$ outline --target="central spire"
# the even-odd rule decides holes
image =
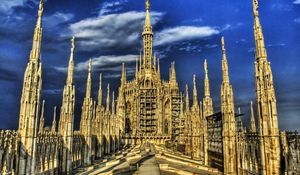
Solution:
[[[145,19],[144,30],[142,34],[143,38],[144,48],[144,68],[147,69],[151,69],[152,65],[152,47],[153,35],[151,23],[150,16],[150,11],[149,13],[150,5],[149,0],[146,0],[146,15]]]

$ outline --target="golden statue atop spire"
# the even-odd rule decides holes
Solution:
[[[110,85],[108,82],[107,89],[107,93],[106,106],[106,111],[109,112],[110,102]]]
[[[205,83],[204,84],[205,88],[204,86],[205,90],[205,97],[210,97],[210,86],[209,82],[208,73],[207,61],[205,58],[204,65],[205,79]]]
[[[88,76],[87,81],[86,94],[86,98],[90,98],[91,96],[91,78],[92,64],[92,59],[90,59],[88,65]]]
[[[194,104],[196,108],[198,106],[198,102],[197,89],[196,80],[196,76],[194,73],[193,78],[193,106]]]
[[[251,100],[250,104],[251,116],[251,120],[250,131],[254,133],[255,131],[256,133],[256,126],[254,112],[253,106],[253,102]]]
[[[75,47],[75,36],[72,36],[71,42],[72,44],[72,49],[76,48]]]
[[[75,37],[73,36],[71,40],[71,51],[70,55],[69,64],[68,71],[67,84],[72,84],[73,82],[74,65],[74,57],[75,41]]]
[[[222,50],[223,58],[227,58],[226,57],[226,54],[225,43],[224,37],[222,37],[221,40]],[[224,56],[225,56],[225,57],[224,57]]]
[[[150,7],[150,5],[149,0],[146,0],[146,10],[149,11]]]
[[[99,84],[98,99],[98,103],[101,107],[102,103],[102,73],[100,73]]]
[[[144,50],[144,58],[143,67],[149,70],[150,69],[152,68],[152,62],[153,64],[152,57],[152,53],[153,39],[153,35],[151,23],[150,16],[149,8],[150,8],[149,0],[146,0],[146,13],[145,17],[144,30],[142,34],[143,38]]]
[[[264,36],[262,31],[262,27],[260,23],[259,17],[258,6],[259,8],[258,1],[259,0],[253,0],[253,7],[254,25],[254,34],[256,49],[256,59],[259,60],[266,60],[267,58],[267,54],[264,41]]]
[[[228,67],[228,65],[225,46],[225,41],[224,37],[221,38],[222,52],[222,66],[223,78],[223,82],[225,83],[229,83]]]
[[[40,52],[41,48],[42,32],[42,24],[43,8],[44,2],[45,1],[41,0],[39,5],[38,16],[35,29],[34,31],[33,40],[32,49],[30,55],[30,60],[35,62],[36,61],[40,61]]]
[[[53,119],[51,131],[53,133],[57,132],[56,131],[56,106],[54,108]]]
[[[253,10],[254,16],[258,16],[259,14],[258,10],[259,6],[258,4],[258,0],[253,0]]]
[[[44,0],[40,0],[39,7],[38,16],[41,17],[43,13],[43,10]]]

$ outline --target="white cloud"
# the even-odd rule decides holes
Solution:
[[[48,16],[44,17],[44,21],[46,21],[45,24],[45,26],[50,28],[55,27],[57,27],[57,25],[68,22],[74,18],[74,14],[69,13],[65,13],[57,12],[53,14]]]
[[[181,26],[173,28],[165,29],[159,32],[155,35],[155,43],[153,44],[157,45],[155,46],[168,44],[176,42],[189,40],[202,38],[221,33],[218,30],[208,26],[199,27],[193,26]]]
[[[300,6],[300,0],[296,0],[292,3],[297,4],[299,4]]]
[[[124,55],[118,56],[112,55],[108,55],[106,56],[101,56],[93,58],[92,59],[92,63],[93,69],[98,69],[101,71],[116,71],[121,70],[121,67],[119,66],[123,63],[127,63],[136,61],[136,59],[140,56],[138,55]],[[76,71],[80,71],[87,70],[89,60],[83,62],[81,62],[76,65],[75,68]],[[58,71],[65,72],[67,71],[67,67],[56,67],[54,68]],[[121,64],[120,65],[116,65],[119,64]]]
[[[295,19],[294,20],[295,23],[300,23],[300,17]]]
[[[291,11],[292,10],[292,6],[288,4],[275,3],[271,5],[271,7],[273,10],[286,11]]]
[[[142,28],[144,22],[145,14],[144,12],[131,11],[127,12],[118,14],[112,14],[90,18],[85,19],[76,23],[70,25],[70,29],[74,35],[78,38],[79,45],[80,45],[79,49],[90,51],[95,51],[101,49],[106,49],[125,48],[129,48],[139,43],[139,38]],[[152,24],[154,25],[160,20],[164,13],[156,12],[152,12]]]
[[[13,12],[13,8],[18,7],[22,7],[28,5],[28,3],[29,1],[35,4],[36,5],[40,4],[39,3],[39,1],[35,0],[0,0],[0,13],[5,13],[3,14],[9,15]]]
[[[102,7],[99,13],[99,17],[100,16],[114,12],[116,12],[122,9],[120,6],[128,2],[127,0],[120,0],[118,1],[112,2],[108,3],[108,2],[103,3]]]
[[[121,73],[121,65],[120,67],[116,67],[119,68],[118,71],[114,72],[110,72],[109,74],[103,74],[104,76],[104,78],[108,79],[112,78],[110,79],[119,78],[120,78],[122,74]],[[134,68],[130,68],[126,67],[126,76],[129,77],[135,75],[135,73],[136,69]]]
[[[23,6],[26,0],[1,0],[0,7],[0,12],[6,13],[10,13],[11,9],[18,6]]]

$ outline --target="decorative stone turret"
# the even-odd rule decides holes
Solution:
[[[42,84],[42,75],[41,52],[42,29],[42,25],[43,7],[45,1],[41,0],[39,6],[37,23],[34,32],[32,48],[30,53],[30,57],[24,75],[24,80],[22,93],[20,103],[19,125],[18,130],[18,134],[20,137],[21,146],[19,163],[18,164],[18,173],[22,175],[25,174],[34,174],[36,158],[36,140],[38,128],[38,123],[40,108]]]
[[[276,174],[280,174],[280,136],[278,124],[277,105],[272,72],[267,56],[262,29],[259,18],[258,5],[258,0],[253,0],[254,31],[255,44],[256,48],[255,74],[256,88],[256,94],[258,119],[261,151],[261,172],[263,175]]]
[[[221,40],[222,50],[222,69],[223,81],[221,87],[221,104],[222,122],[223,128],[222,132],[223,144],[224,175],[233,175],[237,174],[237,168],[236,155],[236,142],[236,135],[235,116],[234,101],[234,97],[232,87],[229,80],[228,68],[228,64],[226,54],[225,43],[224,38],[223,36]]]

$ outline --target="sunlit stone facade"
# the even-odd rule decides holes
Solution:
[[[171,64],[169,81],[161,80],[159,59],[152,52],[153,40],[153,33],[150,18],[150,2],[146,0],[146,16],[142,35],[143,39],[143,52],[136,62],[136,72],[133,80],[127,80],[125,63],[122,67],[121,84],[115,99],[115,93],[111,92],[109,83],[107,87],[106,102],[104,107],[103,99],[102,74],[100,75],[98,97],[97,101],[93,99],[91,90],[93,69],[92,68],[92,60],[89,61],[85,96],[82,106],[80,126],[80,131],[74,131],[75,85],[73,80],[74,68],[75,38],[72,37],[69,63],[67,77],[62,96],[62,104],[57,127],[57,113],[55,109],[51,128],[44,126],[44,120],[45,101],[41,102],[42,80],[41,50],[42,36],[42,18],[44,1],[40,0],[37,23],[34,32],[33,43],[28,64],[24,74],[24,82],[20,104],[19,127],[17,131],[5,130],[0,130],[0,174],[72,174],[77,168],[89,166],[101,159],[112,157],[125,146],[140,145],[151,143],[167,149],[172,153],[179,152],[185,156],[184,160],[192,161],[202,165],[195,168],[213,170],[217,174],[221,172],[226,175],[243,174],[262,174],[266,175],[293,174],[300,174],[300,137],[297,132],[279,131],[273,78],[271,68],[267,57],[262,28],[260,24],[258,12],[258,0],[253,0],[254,30],[256,51],[255,70],[257,116],[255,115],[252,102],[250,103],[251,111],[251,125],[249,129],[243,126],[241,111],[237,112],[234,100],[233,88],[230,82],[228,65],[225,46],[225,39],[221,38],[222,54],[222,81],[220,93],[221,101],[221,112],[214,112],[212,96],[211,98],[208,64],[205,59],[204,66],[204,96],[203,101],[198,101],[198,94],[196,81],[197,77],[193,76],[192,105],[190,106],[189,88],[186,84],[185,94],[180,93],[176,77],[175,62]],[[254,121],[258,120],[258,128]],[[177,163],[184,161],[178,159]]]

